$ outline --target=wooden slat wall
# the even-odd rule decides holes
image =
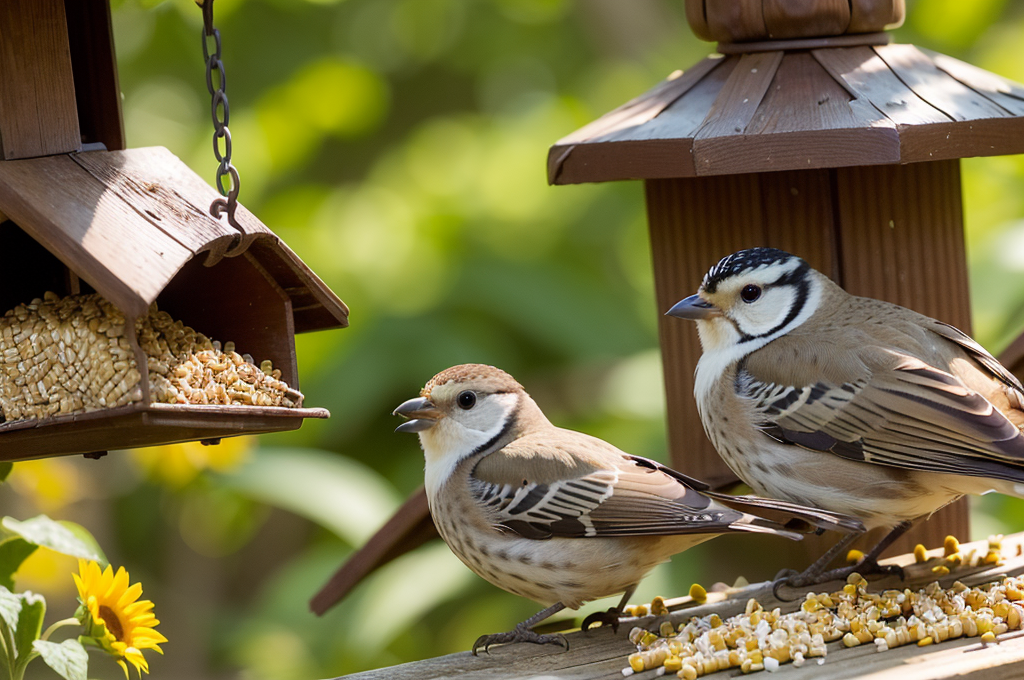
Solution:
[[[964,240],[959,161],[948,161],[873,168],[848,168],[836,170],[837,216],[841,239],[840,248],[844,287],[852,293],[888,300],[949,323],[968,333],[971,329],[968,275]],[[969,532],[967,501],[961,501],[937,513],[890,548],[889,555],[907,551],[919,542],[929,546],[940,545],[947,534],[965,537]]]
[[[899,166],[803,171],[647,181],[646,191],[658,311],[662,313],[678,300],[696,291],[705,272],[723,256],[740,249],[768,245],[796,253],[854,293],[890,300],[970,331],[958,164],[957,160]],[[733,476],[705,437],[693,398],[693,373],[701,351],[694,324],[661,316],[660,329],[667,398],[669,437],[673,467],[714,484]],[[962,503],[939,513],[894,546],[889,552],[907,551],[916,542],[940,546],[945,534],[968,535],[966,504]],[[801,567],[826,548],[836,537],[808,538],[798,544],[771,544],[781,561],[765,560],[763,573],[746,574],[749,578],[771,577],[780,563]],[[707,550],[714,554],[728,543],[724,540],[709,544]]]
[[[0,128],[0,142],[5,160],[39,156],[73,151],[82,147],[69,47],[68,33],[63,0],[4,0],[0,5]]]

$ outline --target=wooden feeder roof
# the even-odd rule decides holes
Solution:
[[[791,41],[790,46],[778,40],[773,51],[754,51],[758,45],[731,44],[720,48],[748,52],[708,57],[685,72],[677,72],[655,88],[557,142],[549,151],[548,172],[551,184],[719,175],[786,170],[904,163],[1024,152],[1024,86],[950,57],[904,44],[806,48],[826,41]]]
[[[212,262],[248,251],[291,300],[295,332],[300,332],[347,326],[348,308],[277,236],[240,204],[236,214],[242,232],[209,216],[209,205],[220,195],[167,149],[159,147],[114,151],[95,151],[0,162],[0,210],[108,300],[132,317],[142,316],[184,265],[198,255]]]

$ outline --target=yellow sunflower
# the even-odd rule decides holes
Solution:
[[[159,623],[152,612],[153,605],[151,601],[138,599],[142,593],[141,583],[129,584],[129,575],[122,566],[115,572],[109,564],[102,572],[97,562],[79,559],[79,574],[73,575],[78,589],[81,605],[76,615],[85,630],[84,637],[93,639],[97,645],[116,658],[128,678],[127,661],[137,669],[140,677],[143,671],[149,673],[148,664],[142,653],[143,649],[152,649],[162,654],[159,644],[168,640],[154,629]]]

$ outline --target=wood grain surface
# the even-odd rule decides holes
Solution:
[[[451,677],[466,680],[528,679],[621,680],[628,656],[637,649],[628,640],[628,631],[636,625],[656,632],[664,619],[677,624],[715,613],[725,618],[742,612],[749,598],[755,598],[768,610],[778,607],[785,613],[798,609],[807,590],[786,591],[787,601],[774,599],[769,583],[758,583],[739,590],[709,593],[708,602],[699,605],[687,597],[668,600],[670,615],[623,620],[617,634],[606,628],[566,633],[568,652],[559,647],[518,644],[493,647],[490,652],[476,657],[466,652],[345,676],[351,680],[432,680]],[[953,678],[976,680],[1010,680],[1019,678],[1024,660],[1024,635],[1019,632],[1002,635],[998,645],[983,645],[978,638],[961,638],[926,647],[910,644],[879,654],[872,643],[846,649],[840,641],[830,643],[822,666],[813,659],[800,668],[784,663],[774,676],[791,680],[850,680],[857,678],[876,680],[942,680]],[[1024,574],[1024,557],[1008,557],[1001,565],[957,571],[938,580],[946,588],[958,579],[969,586],[985,584],[1006,575]],[[919,588],[935,580],[930,564],[915,565],[913,555],[904,555],[889,561],[905,567],[908,577],[904,582],[893,576],[871,582],[871,590],[875,592],[888,588]],[[1004,554],[1014,555],[1022,540],[1021,533],[1003,539]],[[704,676],[725,679],[743,676],[738,669]],[[841,581],[816,587],[817,592],[839,590]],[[640,680],[657,677],[654,669],[634,675]],[[984,551],[985,543],[961,544],[965,551],[975,548]],[[931,551],[930,555],[941,554],[941,549]]]
[[[40,156],[78,150],[81,142],[66,20],[63,0],[4,0],[0,5],[0,93],[0,142],[5,160]]]

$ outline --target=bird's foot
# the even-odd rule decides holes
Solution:
[[[539,634],[520,623],[511,631],[481,636],[473,643],[472,652],[475,657],[481,649],[485,652],[489,652],[489,647],[496,644],[505,644],[519,642],[528,642],[536,644],[556,644],[562,646],[566,651],[570,648],[568,642],[562,634]]]
[[[902,580],[906,579],[904,571],[899,565],[880,565],[874,557],[867,557],[856,564],[822,572],[815,572],[810,570],[800,573],[796,573],[791,570],[782,570],[776,577],[772,585],[772,593],[778,600],[787,601],[796,598],[786,598],[780,593],[783,587],[798,589],[804,587],[826,583],[831,581],[848,579],[850,575],[856,572],[862,576],[875,575],[896,575]]]
[[[847,579],[852,573],[857,573],[862,576],[875,575],[893,575],[898,576],[900,580],[905,580],[905,573],[902,567],[898,565],[880,565],[874,557],[867,557],[856,564],[836,569],[822,573],[814,583],[822,583],[834,580]]]
[[[602,627],[609,626],[612,628],[613,632],[617,632],[621,613],[618,608],[612,607],[605,611],[601,611],[592,613],[585,618],[581,625],[581,630],[585,632],[594,624],[600,623]]]

